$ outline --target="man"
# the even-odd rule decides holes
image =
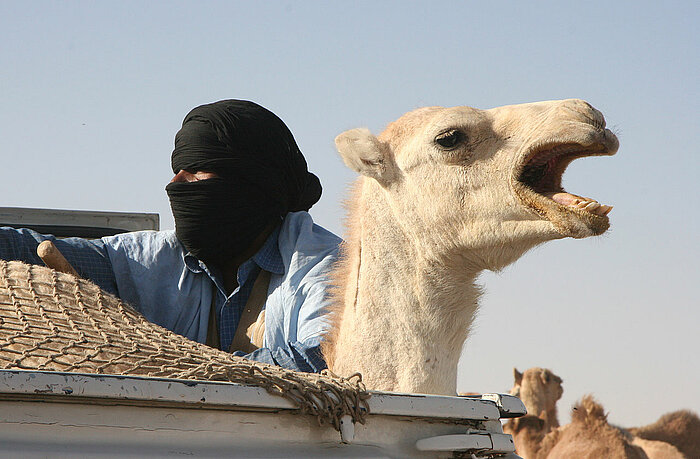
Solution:
[[[25,229],[0,229],[0,258],[42,264],[35,253],[38,242],[50,238],[79,273],[133,306],[152,322],[192,339],[252,359],[302,371],[319,372],[326,367],[320,351],[320,340],[326,329],[327,275],[336,257],[340,238],[314,224],[307,211],[321,196],[321,186],[317,177],[308,171],[305,160],[288,128],[276,115],[255,103],[238,100],[225,100],[195,108],[186,116],[176,138],[171,162],[175,176],[166,187],[175,221],[176,231],[145,231],[121,234],[96,240],[73,238],[60,240]],[[238,330],[241,314],[258,316],[248,300],[261,291],[264,304],[264,332],[263,347],[248,353],[233,349],[245,330]]]

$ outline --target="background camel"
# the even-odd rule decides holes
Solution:
[[[409,392],[455,394],[457,364],[475,314],[480,292],[475,280],[482,270],[500,270],[540,243],[564,237],[580,238],[604,233],[610,224],[606,215],[612,209],[593,200],[564,192],[560,178],[571,160],[586,156],[615,154],[619,141],[605,126],[603,115],[581,99],[535,103],[481,110],[465,107],[430,107],[408,112],[376,138],[366,129],[350,130],[336,137],[336,145],[345,164],[361,174],[349,203],[349,227],[341,265],[335,273],[336,285],[333,328],[322,347],[330,369],[337,374],[361,372],[368,388]]]
[[[693,457],[684,455],[673,445],[664,441],[648,440],[632,435],[625,430],[609,424],[602,405],[594,400],[589,394],[573,407],[570,424],[555,429],[545,435],[539,448],[534,447],[537,452],[532,456],[523,455],[524,459],[592,458],[608,458],[631,459],[639,458],[658,459],[687,459]],[[528,444],[529,451],[533,449],[533,445]]]
[[[647,459],[647,455],[641,447],[631,444],[620,430],[609,425],[603,409],[591,396],[586,396],[572,409],[572,419],[570,424],[556,429],[545,436],[541,448],[535,457],[539,459],[561,459],[565,458],[588,459]]]
[[[544,425],[544,420],[535,415],[527,414],[519,418],[512,419],[502,426],[504,433],[511,435],[518,455],[524,459],[532,459],[536,458],[547,432]]]
[[[514,385],[510,393],[520,398],[525,405],[529,414],[536,416],[544,421],[544,428],[548,431],[559,426],[556,404],[563,394],[562,379],[550,370],[537,367],[531,368],[521,373],[514,367]]]
[[[537,459],[580,456],[560,456],[563,450],[572,455],[576,451],[582,454],[588,449],[592,451],[607,451],[619,457],[637,457],[639,447],[648,459],[678,459],[699,457],[697,452],[700,430],[700,421],[697,416],[687,410],[666,414],[654,424],[641,428],[624,430],[608,424],[602,406],[590,396],[585,397],[573,410],[572,424],[557,429],[558,423],[556,405],[563,392],[562,380],[548,369],[532,368],[521,373],[514,368],[514,385],[510,392],[522,400],[528,410],[528,415],[511,420],[504,425],[504,432],[512,435],[518,453],[525,459]],[[588,437],[577,431],[591,428],[600,435]]]
[[[643,427],[627,429],[629,433],[643,440],[668,443],[674,446],[688,458],[700,458],[700,419],[698,415],[688,410],[681,410],[665,414],[654,423]]]
[[[562,379],[548,369],[536,367],[528,369],[521,373],[514,367],[514,385],[510,393],[520,398],[526,406],[528,415],[510,420],[503,427],[505,433],[512,435],[518,454],[525,458],[535,458],[546,435],[555,428],[559,426],[556,404],[563,394]]]

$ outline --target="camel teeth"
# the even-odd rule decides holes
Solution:
[[[600,205],[600,207],[599,207],[592,212],[595,214],[601,216],[605,216],[612,210],[611,206],[604,205]]]
[[[576,198],[569,205],[569,207],[573,207],[601,216],[606,216],[612,210],[612,206],[605,205],[601,204],[596,201],[592,199],[586,198]]]
[[[568,205],[570,207],[577,208],[596,215],[603,216],[609,214],[612,209],[612,206],[605,205],[601,204],[595,200],[590,198],[575,197]]]

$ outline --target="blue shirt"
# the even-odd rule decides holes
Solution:
[[[269,271],[271,275],[267,298],[263,347],[250,354],[234,353],[248,358],[301,371],[318,372],[326,367],[320,351],[320,340],[329,327],[326,312],[327,302],[328,274],[337,256],[340,238],[315,224],[307,212],[289,213],[279,228],[270,235],[261,249],[249,260],[241,265],[237,273],[239,287],[229,295],[224,292],[222,276],[186,252],[172,231],[145,231],[121,234],[92,241],[76,238],[53,241],[82,276],[93,280],[102,288],[118,295],[141,312],[148,320],[201,343],[205,343],[212,301],[219,316],[221,349],[228,349],[254,281],[261,269]],[[0,233],[0,258],[16,259],[41,264],[35,253],[37,243],[49,237],[27,230],[2,229]]]

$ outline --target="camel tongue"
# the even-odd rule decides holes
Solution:
[[[563,192],[547,192],[545,193],[541,193],[545,196],[564,206],[574,205],[585,199],[578,196],[573,195],[569,193]]]
[[[541,194],[549,198],[558,203],[565,206],[570,206],[585,210],[591,213],[602,216],[607,215],[612,210],[612,206],[603,205],[589,198],[585,198],[564,192],[546,192]]]

